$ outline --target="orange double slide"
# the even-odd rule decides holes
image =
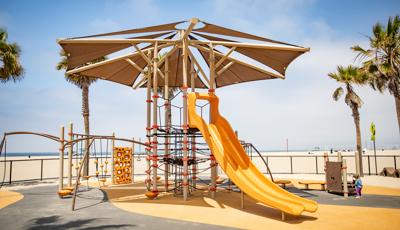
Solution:
[[[318,206],[316,202],[295,195],[283,189],[264,176],[252,162],[249,158],[241,144],[227,120],[219,114],[218,105],[219,107],[219,101],[218,97],[211,93],[188,93],[188,103],[189,125],[192,128],[198,128],[202,134],[216,160],[229,178],[243,191],[249,196],[265,205],[270,206],[292,215],[301,215],[303,211],[314,212],[317,210]],[[206,123],[196,112],[196,100],[206,100],[210,102],[210,122]]]

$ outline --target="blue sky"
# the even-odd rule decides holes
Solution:
[[[21,61],[26,70],[25,79],[18,83],[0,84],[0,131],[30,130],[58,134],[60,125],[73,121],[77,130],[82,130],[80,89],[64,81],[63,73],[55,70],[59,49],[56,39],[160,24],[197,17],[205,21],[259,35],[312,48],[311,52],[299,58],[289,66],[285,80],[260,81],[223,88],[217,91],[221,99],[221,112],[225,115],[242,138],[253,143],[261,149],[284,149],[287,137],[290,149],[311,149],[317,146],[324,148],[339,146],[352,147],[355,143],[355,132],[350,110],[343,101],[335,102],[330,98],[337,84],[326,76],[328,72],[334,71],[337,65],[347,65],[353,63],[354,55],[348,48],[355,44],[367,45],[366,35],[370,34],[372,25],[378,21],[385,23],[388,17],[399,13],[400,1],[332,1],[296,0],[273,1],[251,0],[157,1],[150,0],[116,1],[15,1],[2,1],[0,12],[0,25],[9,31],[9,41],[20,43],[22,50]],[[93,133],[109,134],[114,130],[118,136],[131,137],[143,137],[145,129],[145,96],[143,91],[134,91],[130,88],[108,82],[99,81],[90,88],[91,129]],[[357,89],[365,104],[360,110],[363,144],[369,145],[369,125],[373,120],[377,127],[377,144],[387,146],[400,145],[393,97],[387,94],[379,94],[366,87]],[[16,151],[52,151],[56,148],[49,142],[36,138],[21,137],[10,140],[10,149]]]

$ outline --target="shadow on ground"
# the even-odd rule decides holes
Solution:
[[[92,223],[97,221],[98,219],[97,218],[83,219],[74,220],[62,223],[62,218],[59,217],[61,216],[54,215],[52,216],[36,218],[31,220],[31,225],[32,226],[27,229],[33,230],[50,229],[78,229],[76,228],[83,229],[81,228],[88,229],[113,229],[125,227],[130,227],[128,228],[136,227],[136,225],[126,224],[113,224],[115,225],[110,224],[93,226],[88,226],[88,224],[92,224]],[[111,220],[108,222],[112,222]]]

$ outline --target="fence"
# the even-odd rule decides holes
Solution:
[[[4,178],[4,182],[10,184],[15,182],[38,181],[49,179],[54,179],[58,178],[58,162],[59,158],[42,158],[38,159],[20,159],[0,160],[0,180]],[[269,166],[272,174],[324,174],[324,156],[294,155],[274,155],[272,156],[262,156]],[[375,157],[370,155],[363,155],[363,170],[366,175],[374,175],[379,172],[385,167],[390,167],[397,168],[400,164],[400,156],[392,155],[380,155],[376,156],[377,171],[375,168]],[[135,170],[135,175],[144,175],[145,165],[145,156],[135,154],[134,166]],[[260,156],[251,156],[252,162],[264,173],[268,172]],[[348,172],[355,173],[355,156],[342,156],[347,160]],[[105,160],[105,157],[96,157],[91,159],[90,175],[95,175],[96,168],[94,166],[94,160],[97,159],[98,161]],[[334,161],[338,158],[334,156],[329,156],[329,160]],[[64,165],[67,165],[67,158],[64,158]],[[67,175],[67,166],[63,175]]]

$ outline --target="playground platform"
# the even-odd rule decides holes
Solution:
[[[93,181],[89,190],[83,185],[77,199],[77,211],[71,211],[71,199],[60,199],[56,196],[57,186],[53,184],[15,187],[13,192],[2,189],[0,195],[0,226],[5,229],[113,229],[163,229],[166,225],[170,229],[265,229],[265,225],[272,229],[328,229],[349,228],[376,229],[398,229],[400,225],[400,189],[365,185],[366,192],[360,200],[353,197],[345,199],[341,196],[325,192],[311,186],[309,190],[304,190],[296,183],[296,179],[291,179],[294,183],[287,187],[288,191],[305,198],[317,201],[319,205],[318,211],[314,213],[308,213],[297,217],[288,215],[285,221],[281,220],[280,212],[257,202],[244,195],[244,209],[241,208],[240,193],[234,191],[218,190],[215,199],[210,198],[207,190],[198,190],[191,195],[187,201],[183,201],[182,197],[167,193],[163,193],[155,200],[148,200],[144,195],[145,191],[144,182],[137,182],[131,185],[103,186],[100,190]]]

